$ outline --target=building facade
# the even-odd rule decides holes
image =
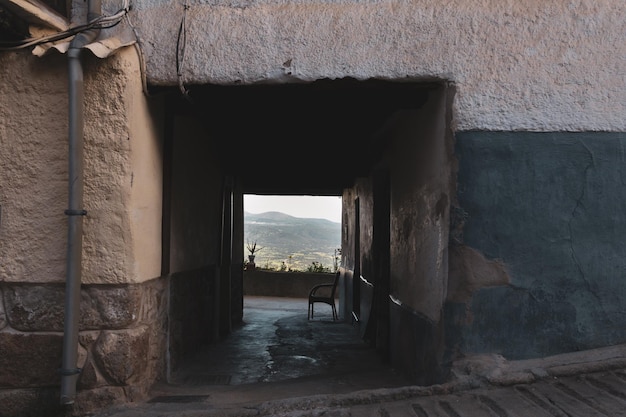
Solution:
[[[444,381],[454,359],[473,354],[492,353],[519,359],[626,343],[626,187],[626,27],[621,0],[505,1],[318,2],[276,1],[172,2],[140,1],[121,5],[108,1],[88,3],[95,15],[108,16],[83,43],[27,44],[17,41],[0,51],[0,397],[7,415],[52,415],[70,406],[75,416],[115,404],[144,399],[153,382],[167,380],[170,370],[200,347],[225,336],[243,315],[243,197],[244,193],[335,195],[343,196],[341,318],[358,322],[362,335],[419,385]],[[3,0],[0,4],[30,26],[30,34],[65,32],[37,14],[24,12],[20,2]],[[68,14],[67,27],[87,23],[85,4],[76,2]],[[332,158],[318,156],[323,148]]]

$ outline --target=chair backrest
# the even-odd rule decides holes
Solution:
[[[340,276],[340,271],[338,270],[335,275],[335,280],[334,278],[333,286],[331,292],[331,298],[335,298],[335,295],[339,280]]]

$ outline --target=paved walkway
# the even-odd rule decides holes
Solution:
[[[491,417],[496,416],[551,417],[626,416],[626,345],[531,360],[510,362],[496,355],[474,356],[454,365],[455,378],[446,384],[427,387],[413,386],[401,375],[380,360],[377,354],[360,340],[355,328],[345,322],[333,322],[329,308],[316,307],[316,320],[307,320],[307,299],[282,299],[262,297],[246,297],[244,304],[244,324],[233,330],[231,335],[188,361],[172,378],[171,383],[155,386],[149,401],[106,410],[94,417],[219,416],[282,416],[286,417],[331,416]]]

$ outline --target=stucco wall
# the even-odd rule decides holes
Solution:
[[[161,264],[161,145],[159,120],[160,100],[144,95],[136,50],[128,48],[105,60],[98,59],[86,52],[82,56],[84,75],[84,210],[82,287],[80,296],[79,355],[77,366],[83,368],[79,378],[75,415],[119,402],[142,398],[151,384],[165,373],[166,280],[159,279]],[[68,161],[68,57],[55,53],[37,59],[27,51],[0,54],[0,207],[0,344],[3,348],[0,370],[0,399],[9,415],[60,415],[58,389],[63,333],[67,227]]]
[[[129,69],[127,93],[125,97],[127,110],[126,114],[131,145],[130,163],[132,167],[130,175],[130,195],[127,208],[130,221],[133,256],[134,264],[131,273],[134,282],[142,282],[160,275],[161,271],[162,203],[162,192],[163,188],[162,169],[163,157],[162,152],[163,136],[164,105],[159,97],[147,98],[141,84],[141,76],[134,53],[128,50],[131,55],[126,65]]]
[[[161,141],[159,134],[163,127],[153,124],[163,122],[156,117],[158,108],[151,109],[142,89],[138,58],[134,49],[128,48],[105,60],[100,60],[85,53],[88,58],[85,67],[85,95],[86,99],[85,130],[85,206],[89,214],[85,219],[84,242],[83,281],[87,283],[119,283],[142,282],[159,276],[161,265]],[[158,99],[154,99],[153,106],[158,106]]]
[[[127,283],[145,281],[160,276],[161,172],[160,141],[157,130],[150,120],[155,110],[150,108],[142,90],[138,59],[134,49],[126,49],[106,60],[99,60],[87,53],[83,54],[85,83],[84,207],[88,213],[84,220],[83,283]],[[68,124],[67,57],[53,53],[38,59],[24,52],[0,54],[0,79],[12,81],[0,83],[0,167],[0,203],[2,210],[0,221],[0,280],[15,282],[62,282],[65,278],[67,220],[64,211],[67,207],[67,148]]]
[[[455,102],[457,130],[593,130],[622,131],[626,129],[626,80],[622,74],[626,64],[626,22],[623,18],[623,0],[577,0],[559,1],[527,0],[487,0],[324,2],[223,0],[189,2],[185,20],[186,38],[182,78],[185,83],[248,83],[270,81],[315,80],[325,78],[445,79],[456,83],[458,92]],[[148,80],[156,85],[176,85],[176,46],[184,4],[160,0],[138,2],[133,18],[139,28],[147,61]]]
[[[0,179],[0,280],[16,282],[45,282],[58,281],[64,279],[65,263],[66,219],[63,213],[67,206],[67,84],[65,60],[57,55],[41,60],[35,58],[24,52],[0,53],[0,79],[12,82],[0,82]]]
[[[465,257],[467,269],[451,273],[451,278],[459,273],[474,286],[463,298],[458,292],[448,307],[450,334],[457,337],[456,343],[466,353],[498,352],[509,358],[528,358],[622,343],[626,340],[624,320],[626,284],[626,245],[623,237],[626,233],[625,157],[626,137],[620,133],[553,133],[473,132],[459,135],[456,142],[459,161],[459,203],[466,217],[462,243],[477,251],[472,259]]]

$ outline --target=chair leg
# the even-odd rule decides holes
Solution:
[[[310,320],[314,318],[314,303],[310,302],[308,306],[308,320]],[[334,303],[332,304],[328,304],[331,306],[333,321],[337,321],[339,318],[337,310],[335,305]]]

